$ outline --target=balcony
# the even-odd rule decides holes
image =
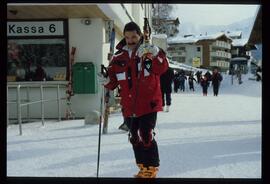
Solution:
[[[216,66],[222,68],[229,68],[229,62],[228,62],[221,60],[216,60],[218,61],[214,61],[210,62],[210,66]]]
[[[170,56],[175,57],[185,57],[186,55],[186,53],[184,52],[170,52]]]
[[[226,42],[217,40],[217,41],[212,44],[213,47],[215,47],[227,49],[231,49],[231,44],[230,44]]]
[[[210,56],[213,57],[227,58],[230,59],[231,57],[231,53],[223,51],[212,51],[214,52],[210,52]]]

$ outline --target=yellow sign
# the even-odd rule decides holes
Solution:
[[[194,58],[193,58],[192,62],[192,66],[195,67],[200,67],[200,58],[196,57]]]

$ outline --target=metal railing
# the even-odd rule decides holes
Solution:
[[[7,127],[9,124],[9,108],[8,104],[17,104],[17,118],[19,126],[19,134],[22,135],[22,116],[21,107],[27,106],[27,115],[28,121],[30,118],[30,111],[29,106],[33,104],[40,103],[41,103],[41,116],[42,126],[44,126],[44,102],[55,101],[57,102],[58,108],[58,121],[61,121],[61,108],[60,101],[66,99],[66,97],[61,98],[60,95],[60,86],[64,86],[66,89],[66,84],[44,84],[41,83],[37,84],[7,84]],[[52,87],[57,89],[57,98],[55,99],[44,99],[44,88],[50,88]],[[40,100],[32,101],[30,101],[29,89],[31,88],[40,88]],[[9,101],[8,94],[9,88],[17,88],[16,93],[17,98],[18,99]],[[26,88],[26,98],[28,99],[21,99],[21,88]],[[22,102],[26,102],[27,103],[22,103]]]

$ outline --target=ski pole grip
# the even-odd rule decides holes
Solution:
[[[102,64],[101,67],[101,73],[106,79],[108,76],[108,71],[106,67]]]

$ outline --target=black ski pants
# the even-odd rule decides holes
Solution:
[[[185,81],[180,81],[180,90],[184,92],[185,90]]]
[[[218,94],[219,88],[219,84],[213,84],[213,90],[214,96],[217,96]]]
[[[153,112],[139,117],[133,118],[132,117],[126,118],[128,127],[129,127],[130,131],[130,142],[132,145],[137,165],[138,164],[144,164],[144,166],[151,166],[158,167],[159,165],[159,156],[157,143],[154,138],[154,134],[153,129],[155,128],[157,116],[157,112]]]
[[[207,94],[208,88],[207,86],[202,86],[203,94]]]
[[[189,82],[189,89],[194,91],[194,85],[192,81],[190,84]]]
[[[179,81],[174,81],[174,92],[177,93],[180,85]]]
[[[162,91],[162,106],[165,106],[165,104],[168,106],[172,105],[171,104],[171,93],[170,92],[166,92]]]

